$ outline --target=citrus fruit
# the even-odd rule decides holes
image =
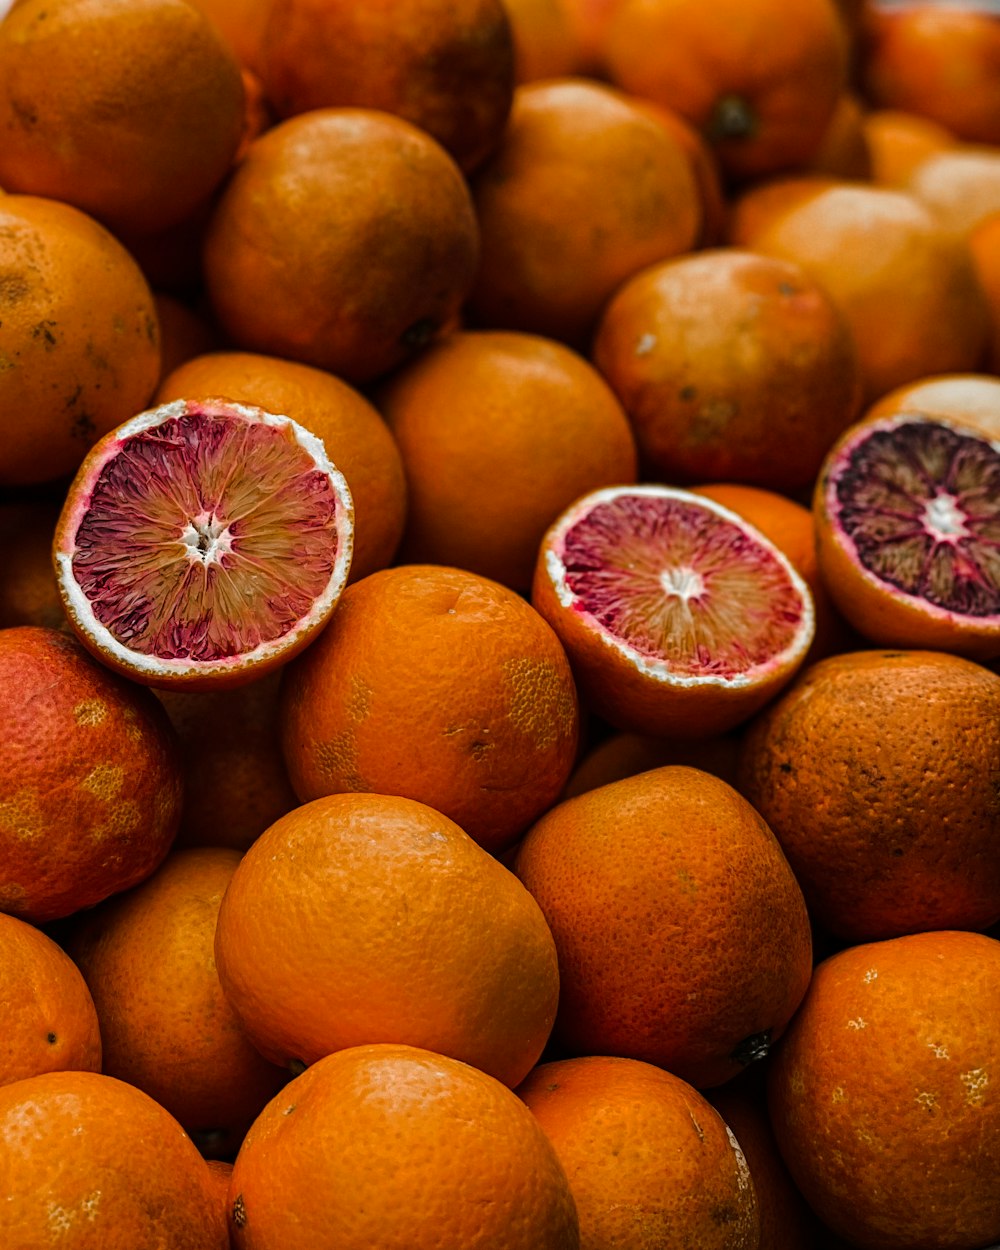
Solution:
[[[743,736],[738,761],[738,786],[772,828],[796,874],[815,919],[837,936],[852,941],[879,939],[930,928],[985,928],[1000,919],[1000,813],[996,804],[995,779],[1000,773],[1000,676],[975,663],[944,652],[864,651],[829,657],[805,669],[791,687],[753,721]]]
[[[552,938],[536,903],[515,876],[439,812],[412,800],[376,794],[339,794],[306,803],[277,821],[250,847],[234,874],[219,913],[216,942],[219,975],[227,996],[255,1045],[276,1063],[310,1064],[333,1051],[367,1043],[395,1042],[428,1048],[472,1064],[513,1087],[538,1059],[551,1031],[558,993],[558,971]]]
[[[581,1250],[611,1250],[619,1246],[695,1245],[706,1250],[758,1250],[760,1229],[755,1190],[743,1152],[730,1129],[705,1098],[684,1081],[650,1064],[626,1058],[592,1056],[541,1063],[516,1090],[547,1134],[566,1173],[579,1215]]]
[[[636,446],[625,412],[594,367],[563,344],[534,335],[500,331],[458,331],[395,373],[376,395],[376,401],[399,446],[408,484],[408,511],[401,560],[458,566],[524,591],[530,586],[538,547],[548,525],[579,495],[602,486],[636,481]]]
[[[995,1163],[1000,1151],[1000,1113],[993,1087],[1000,1054],[995,1007],[1000,989],[1000,943],[981,934],[932,931],[849,948],[819,963],[804,1003],[772,1059],[769,1074],[769,1110],[779,1146],[796,1183],[825,1223],[855,1246],[870,1250],[912,1250],[915,1246],[967,1250],[994,1245],[1000,1237],[1000,1212],[995,1183]]]
[[[144,411],[110,432],[89,452],[68,491],[52,548],[68,618],[82,641],[102,662],[145,684],[207,688],[247,681],[288,660],[316,635],[329,618],[346,581],[352,553],[353,507],[348,486],[317,438],[288,418],[224,400],[176,401]]]
[[[459,6],[444,0],[384,0],[376,6],[357,5],[350,0],[271,0],[264,27],[259,70],[266,96],[282,118],[330,106],[367,108],[400,116],[434,137],[466,172],[476,166],[495,147],[508,117],[514,85],[514,46],[510,22],[502,0],[466,0]]]
[[[452,325],[474,280],[480,239],[469,190],[456,163],[428,134],[398,117],[372,109],[315,109],[278,124],[251,143],[214,209],[204,241],[205,282],[214,313],[233,346],[325,368],[351,383],[365,383],[402,363]]]
[[[90,992],[77,966],[57,943],[39,929],[13,916],[0,913],[0,1000],[4,1005],[5,1022],[3,1047],[0,1051],[0,1086],[45,1072],[70,1069],[92,1071],[101,1070],[102,1047],[98,1018]]]
[[[805,582],[779,550],[743,519],[709,499],[665,486],[609,487],[576,500],[550,527],[540,548],[531,601],[563,641],[587,705],[620,729],[661,736],[708,735],[731,729],[777,693],[803,661],[815,634],[812,600]]]
[[[269,8],[269,0],[192,0],[211,20],[221,32],[236,54],[241,64],[253,70],[259,66],[263,36]]]
[[[222,35],[197,7],[182,0],[58,0],[20,0],[0,26],[0,181],[6,190],[49,197],[75,205],[116,231],[147,233],[175,225],[209,197],[228,172],[236,154],[244,124],[244,93],[239,64]]]
[[[487,329],[515,329],[554,338],[584,350],[604,303],[624,280],[645,266],[691,249],[699,234],[702,211],[691,162],[681,141],[625,94],[595,81],[570,78],[533,82],[517,88],[508,124],[494,154],[477,172],[471,184],[481,236],[481,260],[468,303],[470,318]]]
[[[967,239],[975,227],[992,214],[1000,212],[1000,149],[985,145],[956,145],[943,151],[930,155],[913,169],[906,184],[906,189],[929,208],[946,229]]]
[[[585,69],[583,52],[566,0],[503,0],[507,10],[514,44],[515,80],[517,84],[536,80],[571,76],[583,73]]]
[[[956,139],[946,127],[918,114],[899,109],[870,108],[861,120],[872,162],[872,179],[877,184],[890,187],[901,188],[905,186],[913,170],[929,156],[949,148],[956,143]]]
[[[805,168],[847,180],[871,181],[872,177],[872,161],[864,126],[865,107],[857,95],[848,89],[841,94],[819,146],[805,164]]]
[[[563,791],[562,798],[570,798],[615,781],[667,765],[687,765],[710,773],[731,784],[735,782],[739,733],[722,734],[706,738],[668,738],[619,732],[610,734],[583,755]]]
[[[155,696],[96,663],[68,634],[40,627],[26,626],[0,630],[0,738],[4,745],[4,766],[0,773],[0,909],[38,923],[68,915],[138,883],[152,872],[168,852],[180,819],[182,785],[175,736]]]
[[[604,1054],[646,1060],[701,1088],[723,1083],[763,1056],[781,1033],[805,992],[811,970],[811,936],[803,895],[777,842],[760,815],[729,784],[699,769],[670,765],[611,783],[556,805],[529,830],[518,849],[515,870],[543,909],[559,956],[560,998],[553,1040],[570,1055]]]
[[[384,1045],[357,1046],[324,1058],[294,1080],[259,1116],[237,1156],[230,1188],[230,1227],[235,1250],[437,1250],[444,1246],[473,1250],[578,1250],[577,1216],[565,1175],[542,1129],[517,1095],[490,1076],[455,1060],[416,1047]]]
[[[23,625],[38,625],[54,629],[63,628],[66,619],[54,572],[51,555],[53,533],[60,505],[46,502],[12,503],[0,505],[0,628]]]
[[[217,846],[174,851],[151,876],[124,895],[108,900],[81,917],[67,939],[67,948],[87,980],[101,1024],[104,1073],[140,1088],[175,1117],[205,1154],[232,1155],[253,1119],[285,1081],[287,1074],[264,1060],[248,1041],[223,993],[215,968],[213,944],[220,901],[241,858],[238,851]]]
[[[793,172],[755,182],[744,188],[738,189],[730,198],[725,237],[727,243],[738,248],[755,250],[756,240],[766,227],[777,221],[793,208],[810,201],[829,188],[845,185],[845,180],[820,171],[807,170],[802,172]]]
[[[215,351],[189,360],[162,379],[155,396],[155,402],[220,396],[286,415],[318,437],[346,479],[354,505],[354,541],[349,580],[356,580],[390,563],[400,542],[406,511],[406,483],[397,445],[373,405],[354,388],[324,370],[280,358],[248,352]]]
[[[817,480],[814,498],[818,558],[821,574],[839,611],[864,637],[882,646],[939,648],[982,660],[1000,656],[1000,577],[996,541],[1000,503],[1000,444],[973,430],[913,414],[905,413],[861,422],[847,431],[828,453]]]
[[[89,216],[68,205],[34,196],[6,195],[0,199],[0,238],[4,247],[0,264],[0,361],[0,485],[19,485],[49,481],[73,472],[95,440],[145,405],[155,387],[160,367],[159,333],[154,298],[136,262],[112,235]]]
[[[984,219],[972,232],[969,242],[978,279],[986,299],[990,316],[990,331],[986,362],[988,368],[1000,372],[1000,212],[996,212]]]
[[[92,1072],[51,1072],[0,1087],[0,1170],[5,1198],[0,1211],[0,1244],[19,1250],[50,1250],[55,1243],[68,1250],[133,1250],[140,1246],[163,1245],[182,1250],[225,1250],[228,1244],[207,1165],[174,1117],[144,1093],[112,1077]]]
[[[958,374],[952,373],[920,378],[885,395],[864,413],[865,419],[908,413],[915,413],[977,430],[990,439],[1000,442],[1000,377],[985,373]]]
[[[849,327],[824,290],[797,265],[733,247],[705,250],[648,267],[624,283],[606,305],[594,338],[592,358],[621,401],[632,423],[648,480],[679,484],[724,479],[793,492],[811,486],[826,450],[857,415],[861,400],[861,378]]]
[[[476,574],[442,566],[404,565],[377,572],[347,588],[331,623],[318,640],[283,672],[281,710],[282,747],[294,789],[303,802],[328,794],[355,790],[408,797],[438,809],[489,851],[504,849],[557,798],[574,762],[580,726],[576,691],[566,654],[554,632],[519,594]]]

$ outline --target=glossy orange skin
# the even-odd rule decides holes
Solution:
[[[230,1187],[230,1228],[234,1250],[372,1250],[436,1250],[444,1245],[473,1250],[579,1250],[576,1211],[565,1174],[539,1125],[516,1095],[488,1075],[455,1060],[410,1046],[373,1045],[354,1047],[322,1059],[297,1078],[261,1113],[237,1157]]]
[[[401,560],[458,566],[522,591],[529,589],[540,542],[548,526],[574,499],[600,486],[635,482],[638,469],[635,441],[625,412],[600,374],[585,360],[560,343],[536,335],[499,331],[458,331],[394,374],[374,397],[398,444],[408,486],[407,522],[400,555]]]
[[[913,169],[929,156],[952,147],[957,141],[948,129],[919,114],[897,109],[870,109],[863,118],[862,123],[872,161],[872,177],[874,182],[880,185],[899,188],[905,185]]]
[[[945,652],[869,650],[830,657],[807,668],[790,688],[750,725],[742,740],[738,770],[738,788],[768,821],[790,861],[817,922],[844,941],[869,941],[935,928],[986,928],[1000,918],[1000,817],[991,780],[1000,768],[1000,676],[979,665]]]
[[[241,858],[238,851],[220,847],[174,851],[153,875],[120,898],[109,899],[84,916],[66,941],[68,949],[84,974],[101,1021],[104,1072],[141,1089],[175,1117],[205,1154],[229,1155],[235,1152],[252,1120],[286,1080],[288,1074],[268,1062],[252,1047],[223,993],[215,967],[213,948],[217,915],[223,895]]]
[[[1000,440],[1000,378],[992,374],[980,373],[961,374],[953,373],[920,378],[885,395],[864,413],[865,420],[911,412],[920,413],[937,420],[953,421],[964,426],[980,430],[991,439]]]
[[[930,156],[913,168],[905,188],[928,206],[945,229],[968,240],[975,228],[992,215],[1000,212],[1000,149],[984,145],[959,145]]]
[[[26,626],[0,631],[0,702],[6,763],[0,781],[0,909],[37,923],[65,916],[143,881],[166,856],[179,823],[182,786],[176,740],[164,712],[151,693],[113,674],[95,661],[67,634],[40,627]]]
[[[1000,1235],[994,1171],[1000,1148],[1000,1112],[990,1086],[999,1056],[994,1007],[1000,990],[1000,943],[979,933],[931,931],[845,949],[819,964],[803,1005],[773,1058],[769,1071],[769,1107],[776,1138],[796,1183],[827,1225],[863,1250],[903,1250],[912,1246],[966,1248],[993,1245]]]
[[[135,1250],[136,1246],[169,1245],[172,1250],[227,1250],[228,1239],[207,1165],[175,1119],[144,1093],[113,1077],[89,1072],[44,1073],[0,1088],[0,1132],[5,1200],[0,1216],[0,1243],[23,1250],[51,1250],[56,1225],[60,1243],[68,1250]]]
[[[755,1188],[742,1149],[710,1102],[684,1081],[649,1063],[614,1057],[592,1056],[546,1062],[536,1067],[516,1090],[547,1134],[567,1174],[580,1219],[580,1250],[612,1250],[623,1246],[645,1248],[685,1243],[711,1250],[759,1250],[760,1220]]]
[[[732,246],[754,249],[758,237],[768,227],[782,218],[787,212],[801,204],[807,203],[828,188],[843,185],[846,180],[820,170],[783,174],[751,184],[747,189],[738,191],[729,199],[725,235],[725,242]]]
[[[699,1088],[720,1084],[736,1075],[780,1035],[804,993],[812,969],[809,923],[801,893],[774,837],[758,814],[725,781],[686,766],[666,766],[615,782],[558,804],[535,824],[519,846],[515,871],[538,901],[552,931],[559,955],[561,986],[555,1041],[571,1055],[612,1054],[657,1064]]]
[[[221,34],[195,5],[179,0],[135,0],[124,6],[112,0],[64,0],[54,7],[45,0],[21,0],[0,27],[0,182],[6,189],[63,200],[89,213],[116,231],[144,233],[160,230],[184,219],[215,190],[229,170],[238,149],[244,124],[244,91],[238,61]]]
[[[403,565],[373,574],[345,590],[329,628],[284,673],[281,713],[283,751],[293,785],[302,802],[327,794],[355,791],[400,795],[426,803],[452,819],[489,851],[503,850],[557,798],[574,762],[580,724],[576,691],[565,652],[551,628],[518,594],[473,573],[439,566]]]

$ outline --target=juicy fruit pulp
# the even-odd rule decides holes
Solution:
[[[303,626],[320,624],[331,612],[346,581],[351,554],[352,506],[346,482],[329,460],[321,443],[289,419],[233,403],[176,401],[140,415],[111,433],[87,460],[70,491],[57,534],[55,557],[66,608],[86,643],[141,680],[187,680],[236,674],[293,647],[303,634]]]

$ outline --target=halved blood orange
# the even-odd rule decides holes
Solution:
[[[814,634],[814,608],[807,585],[782,553],[746,520],[714,501],[680,489],[657,485],[608,487],[580,498],[555,521],[541,543],[531,602],[556,631],[569,655],[582,693],[592,710],[622,730],[657,735],[708,735],[730,729],[754,713],[792,678],[806,655]]]
[[[991,441],[982,432],[913,412],[859,422],[844,433],[827,455],[816,484],[814,502],[819,570],[839,611],[866,638],[882,646],[942,650],[984,661],[1000,656],[1000,442]]]
[[[54,557],[60,590],[71,624],[86,647],[110,667],[146,685],[209,689],[249,681],[296,655],[327,622],[345,585],[353,547],[353,505],[347,483],[318,438],[287,417],[225,400],[178,400],[143,412],[113,430],[93,447],[70,486],[55,533]]]

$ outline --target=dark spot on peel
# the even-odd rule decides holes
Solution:
[[[53,1032],[49,1032],[46,1039],[49,1045],[55,1045],[58,1039],[56,1034]]]
[[[689,402],[694,400],[697,396],[697,388],[689,384],[682,387],[679,392],[679,398],[683,401]]]
[[[233,1202],[231,1211],[232,1221],[236,1228],[241,1229],[246,1226],[246,1211],[242,1192],[236,1196]]]
[[[791,774],[794,772],[794,767],[789,761],[783,761],[777,766],[782,773]]]

